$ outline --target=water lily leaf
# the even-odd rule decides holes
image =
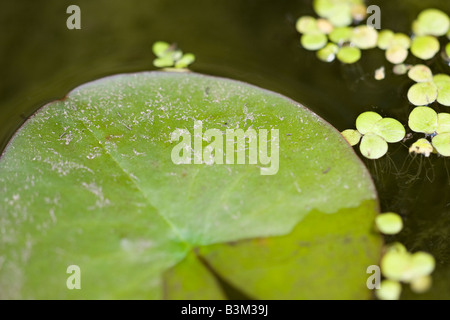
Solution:
[[[375,190],[367,170],[338,131],[309,110],[285,97],[241,82],[191,73],[159,72],[144,72],[104,78],[78,87],[61,100],[53,102],[40,109],[15,135],[0,159],[0,219],[1,223],[0,242],[1,261],[0,298],[49,299],[175,298],[204,299],[236,298],[227,287],[252,298],[277,298],[320,297],[331,299],[346,297],[369,298],[372,292],[366,287],[366,267],[377,263],[381,249],[380,236],[372,230],[378,207]],[[69,290],[67,286],[74,283],[67,272],[70,265],[79,266],[82,290]],[[252,160],[251,151],[258,150],[256,161]],[[260,140],[256,150],[252,137]],[[235,142],[234,134],[242,136]]]
[[[380,136],[389,143],[395,143],[400,141],[404,138],[406,133],[404,127],[399,121],[392,118],[383,118],[375,123],[373,129],[373,133],[374,133]]]
[[[375,112],[371,111],[361,113],[356,120],[356,127],[358,131],[362,134],[373,133],[375,124],[382,119],[382,116]]]
[[[439,154],[443,156],[448,157],[450,156],[450,133],[441,133],[432,138],[432,142],[433,146]]]
[[[387,153],[388,149],[388,144],[383,138],[376,134],[370,133],[364,135],[361,140],[360,147],[361,154],[365,157],[369,159],[378,159],[382,157]]]
[[[413,109],[409,116],[408,125],[412,131],[417,132],[429,134],[433,134],[438,128],[438,116],[436,112],[432,108],[426,107],[420,106],[422,107],[417,107]]]

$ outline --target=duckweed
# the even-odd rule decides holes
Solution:
[[[411,51],[413,55],[423,60],[427,60],[433,58],[440,49],[440,45],[438,40],[433,36],[419,36],[414,38],[411,45]]]
[[[403,228],[403,220],[398,214],[390,212],[388,213],[379,214],[375,219],[375,223],[377,228],[381,233],[389,235],[393,235],[399,233]]]

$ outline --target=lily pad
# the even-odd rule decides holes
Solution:
[[[282,298],[369,299],[372,293],[366,286],[366,267],[377,263],[381,249],[380,236],[372,231],[377,209],[376,193],[368,172],[339,132],[303,106],[285,97],[241,82],[191,73],[145,72],[108,77],[80,86],[61,99],[44,106],[17,132],[0,159],[0,187],[2,194],[0,205],[0,250],[1,254],[0,299],[111,299],[115,298],[176,299],[210,299],[233,298],[228,286],[250,298]],[[245,151],[246,142],[239,147],[246,134],[249,139],[260,138],[256,164]],[[70,265],[80,267],[81,290],[67,288]],[[224,143],[227,130],[230,135],[242,133],[241,140]],[[221,150],[227,160],[220,164]]]

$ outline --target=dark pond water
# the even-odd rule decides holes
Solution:
[[[81,7],[82,30],[67,30],[66,25],[68,3],[64,1],[3,1],[0,12],[0,67],[2,78],[0,82],[0,150],[4,147],[11,136],[29,115],[45,103],[61,98],[71,89],[88,81],[112,74],[153,69],[151,46],[157,40],[175,42],[186,52],[195,52],[197,60],[192,67],[193,71],[241,80],[278,92],[306,105],[340,130],[353,127],[357,115],[366,110],[374,110],[385,116],[392,116],[405,123],[412,106],[407,102],[406,93],[411,83],[406,77],[393,76],[380,50],[364,52],[362,61],[352,66],[344,66],[338,63],[328,64],[318,61],[313,53],[302,50],[294,24],[297,17],[312,13],[312,0],[283,1],[265,0],[189,0],[140,0],[120,1],[116,0],[72,1]],[[405,145],[391,145],[389,155],[377,161],[365,161],[373,176],[379,192],[382,210],[399,212],[403,217],[407,226],[399,236],[386,238],[387,242],[398,240],[403,242],[410,251],[424,250],[432,253],[437,261],[433,287],[428,293],[420,295],[411,293],[406,287],[402,299],[450,299],[450,161],[433,157],[429,159],[409,156]],[[450,0],[388,0],[366,2],[379,5],[382,11],[382,27],[408,33],[412,21],[422,9],[434,7],[450,13]],[[373,80],[373,71],[384,64],[389,72],[384,81]],[[450,73],[450,67],[438,59],[432,63],[434,72]],[[415,140],[405,142],[408,147]]]

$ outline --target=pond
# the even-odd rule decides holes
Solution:
[[[175,43],[186,52],[195,52],[196,62],[190,67],[195,72],[241,80],[282,94],[305,105],[341,131],[353,127],[359,113],[370,110],[400,120],[404,125],[413,106],[409,104],[406,94],[412,82],[408,78],[393,75],[380,50],[365,51],[361,60],[357,64],[326,63],[319,61],[313,52],[306,51],[301,47],[295,25],[296,18],[314,14],[310,0],[291,1],[255,0],[233,1],[224,0],[206,1],[154,0],[110,1],[103,0],[95,1],[81,0],[75,2],[81,9],[81,30],[68,30],[66,26],[66,3],[55,1],[37,2],[13,1],[2,3],[0,39],[0,62],[3,78],[0,84],[0,150],[4,148],[12,135],[30,115],[47,102],[62,98],[72,89],[86,82],[109,75],[155,69],[152,64],[154,57],[151,48],[154,41],[163,40]],[[418,295],[405,288],[402,299],[450,299],[450,161],[444,158],[413,156],[408,153],[408,148],[414,139],[390,147],[388,155],[378,160],[364,160],[372,175],[380,197],[381,211],[397,211],[403,218],[406,228],[397,236],[385,236],[385,242],[400,241],[412,252],[422,250],[433,254],[437,264],[433,277],[433,286],[426,294]],[[411,23],[421,10],[431,7],[450,13],[450,2],[438,0],[365,1],[380,6],[382,14],[381,27],[409,34]],[[433,73],[450,73],[450,66],[441,60],[433,64]],[[386,79],[379,81],[374,79],[374,71],[383,65],[388,69]],[[413,57],[409,63],[418,63]]]

